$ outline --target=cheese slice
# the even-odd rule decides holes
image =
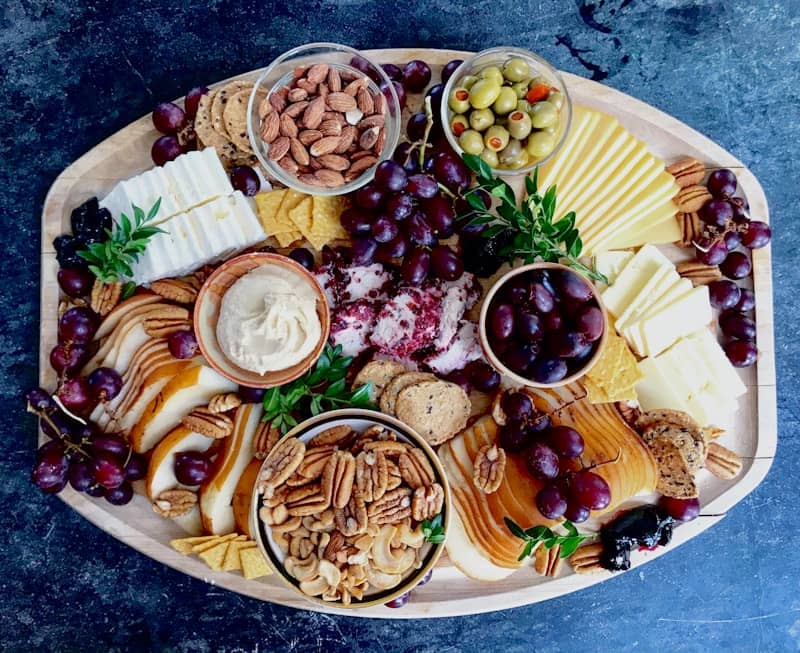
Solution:
[[[655,244],[661,244],[677,242],[681,237],[681,227],[676,216],[678,210],[674,202],[670,201],[659,206],[651,212],[644,216],[623,233],[613,234],[605,245],[614,249],[620,249],[640,246],[646,243]]]
[[[618,331],[638,319],[652,307],[657,304],[660,297],[680,278],[673,265],[663,266],[643,284],[640,291],[615,321],[615,326]]]
[[[610,116],[600,114],[597,127],[594,131],[591,138],[586,139],[584,148],[580,151],[575,160],[570,163],[569,176],[565,183],[562,182],[562,187],[573,193],[577,193],[578,189],[585,184],[590,171],[597,169],[604,154],[616,151],[621,143],[616,142],[625,131],[619,124],[618,120]],[[565,202],[570,201],[564,197]]]
[[[612,285],[602,293],[602,299],[607,309],[612,315],[619,316],[634,298],[640,289],[642,284],[660,269],[672,265],[668,258],[654,246],[646,245],[639,250],[630,260],[621,271]]]
[[[722,393],[731,397],[735,398],[745,394],[747,389],[736,370],[727,358],[713,333],[708,328],[703,328],[687,336],[687,340],[694,343],[697,351],[709,369],[717,385],[722,388]]]
[[[674,343],[680,338],[702,328],[712,320],[712,315],[707,286],[700,286],[695,288],[689,293],[676,301],[654,312],[652,316],[635,323],[632,327],[638,323],[645,351],[638,352],[642,355],[653,356],[658,354]]]
[[[650,317],[659,310],[661,306],[665,306],[671,304],[678,299],[692,291],[693,287],[692,283],[687,279],[679,277],[673,285],[665,291],[654,305],[650,306],[644,314],[640,315],[640,319],[644,319]]]
[[[691,414],[687,403],[676,390],[673,380],[664,371],[654,358],[647,358],[639,362],[639,369],[643,376],[641,380],[636,384],[636,389],[639,403],[641,408],[646,411],[661,408],[669,408],[686,412]]]
[[[540,187],[545,188],[553,184],[555,179],[560,175],[567,160],[569,160],[575,149],[580,147],[589,124],[592,118],[592,112],[584,107],[574,106],[571,124],[567,137],[554,158],[539,168],[539,177]]]
[[[561,157],[559,162],[555,165],[549,178],[549,185],[556,185],[560,187],[564,187],[568,185],[571,178],[573,178],[572,171],[577,163],[582,160],[583,152],[591,150],[591,143],[598,127],[601,123],[602,115],[596,112],[591,112],[588,116],[587,120],[580,133],[576,135],[576,141],[574,147],[572,148]]]
[[[592,261],[594,269],[601,274],[604,275],[610,284],[614,283],[623,267],[630,261],[634,254],[632,251],[609,251],[593,257]],[[609,286],[601,282],[596,282],[596,285],[601,292]]]

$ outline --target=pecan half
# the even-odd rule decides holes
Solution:
[[[638,406],[625,402],[616,402],[615,407],[622,418],[629,426],[635,426],[642,413]]]
[[[120,301],[123,287],[123,282],[103,283],[97,278],[93,285],[90,298],[90,306],[94,312],[102,317],[106,316]]]
[[[260,422],[257,428],[254,438],[254,456],[259,459],[265,459],[282,435],[279,429],[273,428],[269,422]]]
[[[328,462],[336,447],[332,445],[319,446],[307,448],[304,459],[298,469],[298,473],[306,478],[315,480],[321,476]]]
[[[559,574],[562,567],[562,559],[560,556],[560,545],[557,544],[548,549],[541,543],[536,549],[534,556],[534,569],[538,574],[553,577]]]
[[[158,495],[152,505],[153,511],[162,517],[169,518],[175,518],[186,514],[191,511],[198,501],[197,493],[184,489],[167,490]]]
[[[191,324],[189,317],[189,311],[185,308],[177,306],[169,306],[165,305],[149,313],[148,313],[143,322],[144,329],[148,336],[155,338],[165,338],[176,332],[190,330]]]
[[[698,184],[701,182],[705,175],[705,168],[703,164],[695,159],[691,158],[685,158],[667,166],[666,171],[672,175],[678,186],[682,188]]]
[[[306,516],[321,512],[328,508],[330,503],[326,498],[319,483],[312,483],[312,484],[296,488],[289,492],[286,498],[286,507],[290,516]]]
[[[579,547],[568,559],[575,572],[582,574],[591,574],[606,571],[599,562],[603,551],[603,544],[599,543]]]
[[[394,490],[402,484],[402,477],[398,465],[393,461],[387,459],[387,463],[388,479],[386,491]]]
[[[444,491],[442,487],[438,482],[431,485],[417,488],[414,492],[412,500],[411,513],[412,517],[417,521],[422,521],[427,519],[431,519],[441,512],[444,499]]]
[[[681,231],[681,237],[677,244],[683,247],[689,248],[702,237],[705,229],[704,223],[700,220],[699,215],[694,211],[689,213],[678,213],[677,218]]]
[[[230,436],[233,430],[233,421],[229,416],[222,414],[212,412],[208,407],[196,407],[180,421],[184,426],[192,431],[214,439],[220,439]]]
[[[676,269],[680,276],[690,280],[693,286],[705,285],[718,280],[722,279],[722,274],[718,266],[711,266],[703,264],[698,261],[686,261],[677,264]]]
[[[277,488],[289,478],[301,464],[305,451],[305,444],[297,438],[287,438],[274,447],[267,457],[258,479],[258,488],[267,498],[271,498]]]
[[[729,480],[734,478],[741,472],[743,464],[740,456],[734,452],[715,442],[711,442],[708,446],[707,453],[704,466],[713,474],[722,479]]]
[[[370,504],[367,509],[367,516],[371,522],[378,524],[396,523],[411,516],[411,489],[406,487],[401,486],[393,490],[386,492],[381,499]]]
[[[196,300],[197,294],[197,288],[190,282],[185,280],[174,278],[168,278],[155,281],[151,283],[150,290],[170,301],[185,304],[191,304]]]
[[[684,213],[690,213],[698,211],[707,201],[713,198],[705,186],[696,184],[691,186],[687,186],[681,189],[677,194],[674,199],[680,211]]]
[[[356,491],[364,501],[369,502],[380,499],[385,493],[389,484],[389,472],[386,457],[380,452],[361,452],[356,458],[356,472],[355,483]]]
[[[490,494],[496,491],[501,485],[504,475],[506,464],[506,452],[495,444],[487,444],[480,448],[474,461],[473,478],[474,485],[479,489],[486,494]]]
[[[339,425],[327,429],[319,433],[310,439],[307,445],[309,449],[316,447],[333,445],[344,449],[349,446],[357,433],[348,425]]]
[[[336,508],[343,508],[349,501],[352,494],[353,484],[355,479],[356,461],[351,452],[336,450],[329,458],[322,475],[322,489],[327,501]]]
[[[386,457],[397,457],[409,450],[410,446],[404,443],[391,440],[379,440],[377,441],[366,442],[363,446],[363,451],[382,451]]]
[[[337,529],[345,536],[350,537],[359,534],[366,533],[368,524],[368,517],[366,504],[354,493],[348,503],[344,508],[335,510],[334,521]]]
[[[398,464],[402,479],[413,489],[415,489],[432,484],[435,480],[435,474],[424,452],[420,449],[415,448],[406,451],[401,454],[398,460]]]
[[[209,411],[216,414],[219,413],[223,413],[239,407],[242,403],[240,397],[235,393],[222,393],[213,396],[209,401],[208,407]]]

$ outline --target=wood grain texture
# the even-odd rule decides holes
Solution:
[[[777,426],[770,247],[753,251],[753,285],[756,296],[756,320],[760,356],[757,366],[741,372],[749,391],[742,400],[735,429],[724,436],[723,443],[744,456],[744,473],[734,482],[724,482],[702,471],[698,481],[704,510],[700,518],[677,527],[672,544],[654,551],[633,554],[633,568],[672,550],[718,522],[732,506],[754,489],[768,472],[776,450]],[[149,116],[143,117],[96,146],[61,173],[48,192],[42,214],[40,382],[44,387],[54,388],[56,379],[48,364],[48,353],[55,343],[58,305],[57,265],[52,245],[53,237],[69,230],[69,211],[91,195],[103,195],[118,181],[151,167],[150,147],[156,135]],[[558,579],[543,579],[528,565],[504,581],[486,584],[464,578],[443,556],[435,572],[435,580],[414,593],[414,598],[402,611],[378,607],[357,611],[327,611],[352,616],[395,618],[445,617],[499,610],[542,601],[602,582],[612,575],[582,576],[566,572]],[[184,556],[169,548],[168,540],[183,534],[177,526],[154,515],[146,498],[138,494],[130,505],[118,509],[67,488],[59,497],[95,525],[144,554],[178,570],[236,592],[264,600],[303,609],[320,610],[318,606],[301,599],[272,577],[248,582],[237,572],[213,572],[198,558]],[[769,222],[766,198],[758,180],[740,161],[711,140],[663,112],[618,91],[574,75],[563,73],[573,102],[615,115],[628,130],[648,143],[652,150],[668,162],[690,154],[711,168],[724,167],[734,169],[755,217]],[[442,65],[454,58],[467,58],[467,52],[401,49],[366,52],[378,62],[402,62],[419,57],[431,63],[436,78]],[[236,78],[255,79],[259,70]]]

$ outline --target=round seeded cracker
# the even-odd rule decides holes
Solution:
[[[238,151],[234,144],[227,137],[223,136],[213,129],[211,122],[211,107],[216,91],[213,91],[208,94],[203,95],[199,102],[194,124],[195,131],[200,141],[204,147],[214,147],[221,159],[234,157]]]
[[[240,150],[250,153],[252,152],[247,132],[247,108],[251,92],[250,90],[242,90],[232,95],[224,106],[223,113],[223,120],[225,128],[229,138]]]
[[[380,397],[380,409],[385,413],[391,415],[395,415],[397,397],[402,390],[416,383],[427,381],[436,381],[437,377],[431,373],[417,372],[406,372],[395,377],[386,385]]]
[[[374,360],[367,363],[358,373],[353,382],[353,388],[370,382],[374,385],[371,396],[372,400],[377,402],[386,385],[395,377],[406,372],[406,368],[399,363],[389,360]]]
[[[423,381],[405,388],[399,393],[396,403],[396,417],[418,432],[431,446],[436,446],[448,440],[465,428],[471,412],[471,404],[468,396],[460,386],[446,381]]]
[[[237,93],[245,90],[249,92],[253,86],[253,82],[235,81],[227,84],[219,89],[213,98],[210,110],[211,122],[212,128],[218,133],[227,139],[232,140],[226,129],[223,116],[224,110],[230,98]]]

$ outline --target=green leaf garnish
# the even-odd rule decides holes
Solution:
[[[431,520],[424,520],[421,524],[424,539],[429,542],[435,544],[439,544],[445,541],[446,537],[446,534],[444,530],[442,514],[440,513]]]
[[[348,391],[346,387],[346,374],[349,366],[352,362],[352,356],[342,356],[341,345],[333,347],[327,343],[314,368],[298,379],[286,385],[270,388],[263,397],[264,414],[261,421],[269,422],[283,434],[298,424],[297,419],[304,416],[320,414],[328,410],[350,407],[365,408],[374,408],[371,398],[372,383],[365,384]]]
[[[113,283],[133,276],[132,268],[146,248],[150,238],[158,233],[164,233],[163,229],[145,225],[158,214],[162,198],[159,198],[150,209],[146,216],[142,209],[132,204],[134,222],[126,215],[122,214],[112,230],[106,230],[108,238],[104,243],[92,243],[84,250],[79,251],[78,255],[89,263],[89,268],[102,283]],[[127,291],[132,294],[133,290]]]
[[[511,186],[499,177],[494,177],[488,164],[478,156],[465,153],[462,156],[466,164],[476,175],[477,185],[469,190],[464,197],[472,210],[459,216],[459,220],[472,224],[489,224],[482,234],[486,240],[508,230],[513,236],[512,243],[500,253],[510,262],[520,257],[525,263],[533,263],[539,260],[549,262],[561,262],[596,281],[608,282],[606,277],[579,261],[583,244],[575,225],[575,212],[570,212],[554,223],[557,201],[557,186],[551,186],[541,196],[538,186],[538,168],[524,180],[528,197],[518,207],[516,197]],[[483,190],[501,201],[494,211],[487,209],[478,195],[477,190]]]
[[[546,549],[550,549],[557,545],[560,545],[559,558],[566,558],[573,554],[583,541],[595,538],[596,534],[580,534],[574,524],[568,520],[564,520],[560,525],[567,531],[567,535],[561,535],[544,526],[540,525],[527,529],[523,529],[508,517],[504,517],[504,521],[511,534],[526,542],[518,559],[520,562],[532,554],[537,545],[542,544]]]

